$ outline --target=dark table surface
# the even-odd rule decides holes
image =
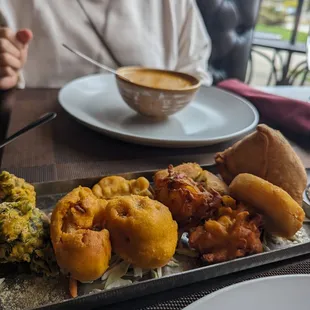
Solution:
[[[166,149],[130,144],[113,139],[90,130],[77,122],[62,109],[57,100],[58,89],[27,89],[5,93],[0,104],[0,140],[4,137],[7,125],[8,125],[7,134],[11,134],[43,114],[52,111],[57,112],[57,118],[50,123],[35,129],[25,134],[4,148],[2,156],[1,167],[23,176],[32,182],[59,180],[95,176],[112,173],[162,168],[170,164],[178,164],[182,162],[195,161],[201,164],[212,164],[215,152],[223,150],[236,141],[231,141],[212,146],[189,149]],[[299,141],[296,136],[296,140],[301,145],[291,142],[294,148],[301,158],[306,168],[310,168],[310,141]]]
[[[187,149],[163,149],[131,144],[112,139],[92,131],[81,125],[64,112],[57,101],[58,89],[25,89],[2,94],[0,105],[0,140],[47,112],[53,111],[58,113],[57,118],[50,123],[35,129],[22,136],[3,149],[2,155],[1,168],[25,178],[30,182],[39,182],[97,176],[114,173],[163,168],[170,164],[193,161],[203,164],[212,164],[215,152],[223,150],[236,141],[201,148]],[[310,256],[307,256],[254,269],[249,271],[231,275],[162,293],[115,305],[106,308],[113,309],[180,309],[199,298],[213,291],[230,284],[252,278],[281,274],[302,273],[310,273]],[[306,168],[310,168],[310,141],[302,140],[298,137],[290,137],[293,147],[301,158]]]

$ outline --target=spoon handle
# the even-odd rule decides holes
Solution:
[[[94,60],[90,58],[84,54],[70,47],[63,43],[62,45],[67,49],[73,53],[83,58],[88,61],[105,70],[116,75],[118,75],[118,73],[114,70]]]
[[[40,118],[29,124],[12,135],[4,140],[0,145],[0,149],[2,148],[20,136],[25,133],[32,129],[48,122],[54,119],[57,115],[56,113],[52,112],[50,112],[40,117]]]

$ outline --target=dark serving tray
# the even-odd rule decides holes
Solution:
[[[302,243],[292,244],[286,247],[281,247],[262,253],[225,262],[212,265],[201,265],[193,269],[165,276],[161,278],[146,280],[126,286],[84,295],[78,297],[74,299],[68,299],[55,303],[45,305],[34,309],[90,309],[96,307],[115,303],[164,291],[178,287],[205,280],[264,265],[276,262],[310,253],[310,241]],[[37,192],[37,207],[50,213],[58,199],[79,185],[91,187],[103,177],[92,178],[34,184]],[[146,171],[121,174],[117,174],[129,179],[144,176],[151,182],[155,171]],[[309,223],[305,222],[303,229],[310,238],[310,227]],[[216,173],[215,166],[203,166],[201,167],[215,173]],[[87,288],[90,284],[79,284]],[[308,170],[308,179],[310,179],[310,170]]]

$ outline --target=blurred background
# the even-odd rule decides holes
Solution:
[[[247,71],[247,80],[249,84],[256,85],[310,85],[310,75],[308,71],[306,57],[307,46],[306,44],[309,31],[310,19],[310,0],[262,0],[256,26],[255,27],[254,35],[251,54]]]

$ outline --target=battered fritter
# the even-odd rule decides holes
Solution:
[[[10,172],[3,171],[0,175],[0,202],[12,202],[25,201],[31,204],[31,207],[35,207],[36,195],[33,185],[29,184],[24,179],[16,177],[15,175],[8,173]]]
[[[187,163],[184,163],[180,165],[174,167],[173,169],[176,174],[183,175],[192,180],[198,183],[204,187],[208,192],[216,191],[220,194],[223,195],[228,193],[228,188],[226,184],[220,179],[217,176],[206,170],[204,170],[196,163],[191,162]],[[163,180],[169,176],[169,169],[163,169],[165,170],[160,170],[155,173],[154,178],[154,182],[158,184]]]
[[[111,254],[111,247],[108,230],[104,229],[104,217],[105,201],[97,198],[89,188],[80,186],[69,193],[58,202],[52,214],[50,231],[52,243],[55,251],[57,262],[60,267],[65,273],[69,273],[72,278],[81,281],[90,281],[98,279],[107,270]]]
[[[211,189],[211,192],[207,191],[204,187],[195,182],[184,174],[175,171],[171,164],[168,169],[168,175],[165,177],[161,177],[155,176],[155,198],[169,208],[174,218],[181,227],[190,227],[197,226],[201,220],[211,217],[213,214],[221,204],[221,197],[219,193]]]
[[[126,261],[137,267],[148,269],[157,268],[166,265],[175,253],[177,242],[178,229],[177,224],[173,219],[171,213],[168,208],[159,202],[146,197],[132,195],[130,196],[119,197],[108,202],[105,213],[106,226],[110,233],[113,251]]]
[[[138,179],[126,180],[125,178],[118,176],[110,176],[102,179],[95,185],[92,190],[96,197],[104,199],[109,199],[114,198],[118,196],[127,196],[132,194],[141,196],[145,196],[153,198],[153,196],[149,182],[145,177],[139,177]]]
[[[251,214],[243,204],[236,204],[236,201],[229,197],[223,197],[224,206],[218,209],[217,215],[212,219],[207,220],[204,224],[197,227],[190,233],[189,242],[190,246],[198,251],[202,255],[202,259],[209,263],[218,263],[253,254],[260,253],[264,250],[260,239],[262,222],[262,217],[257,214]]]

